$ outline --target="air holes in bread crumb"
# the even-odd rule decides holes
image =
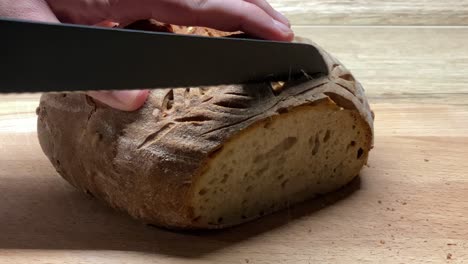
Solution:
[[[297,137],[287,137],[287,138],[283,140],[279,146],[281,146],[280,148],[285,151],[290,149],[291,148],[296,144],[298,140]],[[276,151],[276,148],[275,149]]]
[[[222,178],[221,183],[226,183],[226,182],[229,177],[229,175],[228,174],[224,174],[223,176],[223,180]]]
[[[315,137],[315,138],[312,151],[312,155],[316,155],[318,152],[320,146],[320,142],[317,134]],[[310,140],[309,138],[309,143],[310,143],[312,138]]]
[[[357,157],[359,160],[362,156],[364,152],[362,148],[359,148],[357,153]]]
[[[348,145],[347,147],[347,151],[350,151],[348,150],[356,145],[356,142],[355,141],[351,141]]]
[[[254,175],[262,175],[268,168],[269,164],[267,163],[266,165],[262,167],[254,173],[256,174]]]
[[[327,130],[325,135],[323,139],[323,141],[324,143],[328,141],[330,138],[331,133],[330,130]]]

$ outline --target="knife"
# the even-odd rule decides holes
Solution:
[[[313,46],[308,44],[225,37],[219,38],[135,30],[37,22],[1,18],[0,23],[0,93],[83,91],[90,90],[110,90],[202,86],[270,81],[285,81],[304,73],[311,75],[320,74],[328,74],[328,68],[318,50]]]

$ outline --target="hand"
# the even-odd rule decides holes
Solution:
[[[293,37],[289,22],[283,15],[276,11],[264,0],[46,0],[0,0],[0,16],[46,22],[58,22],[105,26],[106,21],[117,22],[123,26],[137,20],[153,18],[161,22],[180,25],[209,27],[225,31],[241,31],[260,38],[282,41],[291,41]],[[143,105],[148,95],[148,90],[132,91],[90,92],[87,94],[110,106],[121,110],[130,111],[135,110]]]

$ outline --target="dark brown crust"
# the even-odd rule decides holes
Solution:
[[[79,94],[46,94],[42,96],[38,112],[38,136],[43,150],[61,176],[76,187],[105,201],[113,207],[121,209],[146,222],[173,228],[193,228],[188,201],[192,182],[205,169],[205,165],[219,148],[228,140],[254,124],[293,108],[326,100],[344,108],[352,109],[368,124],[369,138],[367,153],[371,148],[372,142],[373,117],[361,86],[339,62],[320,49],[330,69],[330,75],[317,79],[287,82],[282,92],[276,95],[267,83],[243,85],[229,85],[221,87],[188,88],[153,90],[144,106],[136,112],[122,112],[95,102],[87,96]],[[170,29],[178,33],[192,33],[219,36],[219,32],[201,28],[174,27]]]

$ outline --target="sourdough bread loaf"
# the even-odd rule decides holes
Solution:
[[[319,48],[330,70],[329,76],[310,77],[279,83],[260,83],[244,85],[227,85],[220,87],[190,87],[152,90],[146,104],[139,111],[125,112],[112,109],[82,94],[43,94],[38,109],[38,136],[43,150],[59,174],[76,188],[92,195],[144,222],[171,228],[194,229],[213,229],[236,225],[282,209],[297,203],[334,190],[346,184],[358,175],[366,161],[373,142],[373,116],[361,86],[341,63]],[[139,22],[138,28],[153,25],[170,32],[216,36],[226,33],[203,28],[191,28],[162,25],[152,22]]]

